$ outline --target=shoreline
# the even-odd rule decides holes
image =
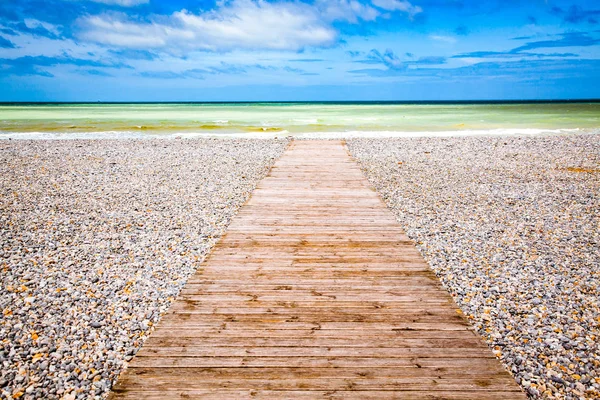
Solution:
[[[68,132],[0,132],[0,141],[9,140],[149,140],[185,140],[208,139],[263,139],[267,140],[284,139],[289,137],[300,140],[317,140],[363,138],[428,138],[479,137],[526,136],[577,135],[589,135],[600,134],[600,128],[563,128],[557,129],[535,128],[500,128],[496,129],[471,129],[428,131],[366,131],[322,132],[292,132],[284,131],[245,132],[233,133],[193,132],[173,132],[169,133],[148,131],[114,131],[82,132],[78,133]]]

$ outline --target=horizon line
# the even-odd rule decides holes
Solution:
[[[219,101],[215,100],[211,101],[0,101],[0,106],[13,105],[47,105],[61,104],[65,105],[72,104],[145,104],[349,104],[347,105],[374,104],[390,105],[397,104],[421,104],[425,105],[432,104],[532,104],[580,103],[600,103],[600,98],[583,98],[579,99],[513,99],[491,100],[313,100],[298,100],[276,101],[271,100],[265,101],[251,101],[247,100],[235,101]]]

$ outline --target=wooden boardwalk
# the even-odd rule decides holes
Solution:
[[[469,327],[454,303],[379,197],[369,186],[361,171],[340,142],[294,141],[232,222],[226,234],[187,285],[117,383],[111,397],[117,399],[205,398],[210,399],[325,399],[525,399],[519,387],[484,343]]]

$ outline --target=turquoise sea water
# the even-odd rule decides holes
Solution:
[[[0,104],[0,138],[96,138],[227,136],[263,136],[267,137],[292,135],[305,136],[426,136],[501,133],[569,132],[573,130],[595,130],[600,128],[600,102],[587,103],[433,104],[353,103],[255,103],[191,104],[187,103],[167,104]]]

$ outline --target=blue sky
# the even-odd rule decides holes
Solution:
[[[440,0],[172,0],[1,0],[0,12],[0,101],[203,101],[366,100],[431,100],[600,98],[600,4],[596,1],[546,0],[500,0],[496,1]]]

